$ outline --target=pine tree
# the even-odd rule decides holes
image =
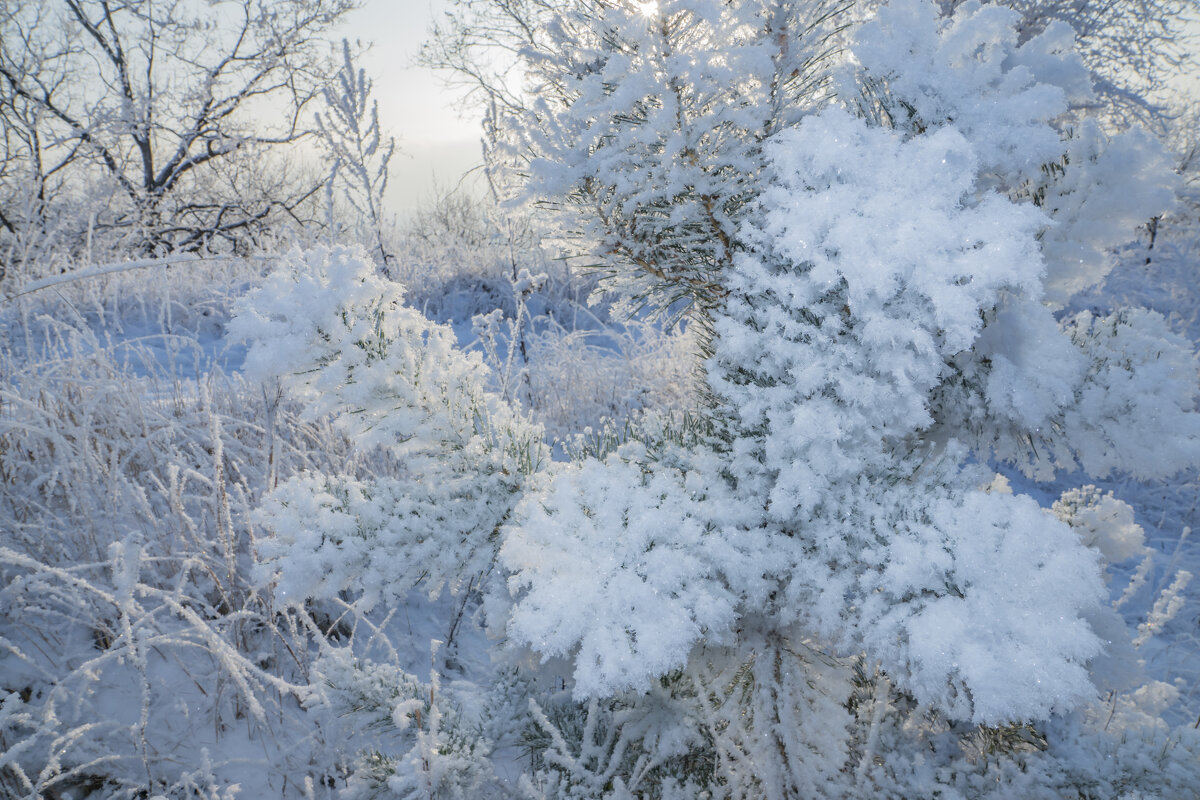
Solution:
[[[626,697],[668,681],[677,714],[703,717],[693,697],[713,695],[712,647],[730,648],[732,664],[754,662],[762,637],[779,643],[780,673],[760,672],[752,688],[756,734],[789,766],[812,761],[812,747],[786,733],[784,706],[798,702],[782,675],[807,668],[795,654],[804,645],[832,660],[862,658],[897,695],[954,724],[1008,726],[1054,717],[1094,701],[1104,594],[1099,556],[1031,497],[1011,494],[988,463],[1047,478],[1065,469],[1162,477],[1196,462],[1200,449],[1191,345],[1170,333],[1160,316],[1135,310],[1104,318],[1055,316],[1072,295],[1103,280],[1111,266],[1110,248],[1172,202],[1173,183],[1160,147],[1141,134],[1106,135],[1079,111],[1092,88],[1068,29],[1056,25],[1023,40],[1015,11],[970,5],[945,19],[931,3],[902,0],[856,31],[832,103],[823,59],[838,24],[801,2],[728,4],[682,0],[657,4],[575,3],[558,12],[539,5],[538,32],[521,50],[538,98],[497,112],[497,153],[530,177],[527,194],[564,209],[610,270],[637,295],[666,304],[686,297],[711,333],[706,364],[710,434],[687,447],[634,439],[607,457],[563,470],[518,505],[499,554],[513,575],[509,635],[544,655],[573,659],[576,698]],[[810,792],[814,774],[740,775],[736,747],[715,756],[732,795],[793,796]],[[776,95],[780,75],[798,92]],[[567,588],[584,603],[564,602]]]

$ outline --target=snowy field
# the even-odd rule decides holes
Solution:
[[[429,778],[474,788],[463,796],[505,796],[538,764],[538,748],[552,747],[555,725],[571,724],[571,664],[559,658],[541,664],[482,631],[484,598],[475,582],[489,579],[486,558],[469,575],[405,539],[413,527],[395,528],[377,558],[363,552],[348,565],[303,562],[266,584],[262,558],[273,551],[260,521],[269,488],[306,471],[345,471],[378,479],[396,468],[388,456],[354,446],[373,437],[369,425],[350,436],[307,413],[274,382],[243,377],[246,347],[226,334],[235,309],[265,272],[291,256],[252,261],[214,259],[168,267],[167,263],[59,284],[9,301],[5,309],[5,507],[9,520],[3,553],[10,580],[4,595],[5,748],[28,775],[65,775],[73,791],[122,796],[123,786],[145,785],[142,769],[164,790],[181,796],[305,796],[364,782],[364,762],[384,775],[404,768],[396,759],[443,741],[426,737],[467,737],[488,742],[484,752],[453,752],[465,762],[442,765]],[[576,276],[556,275],[521,299],[497,259],[478,252],[469,272],[431,262],[412,266],[406,302],[452,327],[455,344],[484,358],[471,364],[488,389],[532,402],[532,417],[561,442],[546,454],[562,460],[572,435],[646,409],[684,409],[693,376],[682,366],[694,345],[686,333],[615,321],[603,309],[578,302],[591,285]],[[1102,698],[1105,711],[1117,714],[1151,714],[1157,724],[1191,730],[1200,714],[1200,605],[1191,586],[1169,592],[1182,573],[1200,570],[1200,548],[1189,534],[1196,525],[1199,489],[1194,468],[1168,481],[1138,481],[1117,476],[1101,482],[1071,473],[1038,483],[1007,469],[1013,487],[1049,506],[1065,490],[1089,482],[1129,504],[1148,549],[1108,569],[1111,598],[1138,644],[1134,682],[1141,689]],[[1135,303],[1161,311],[1178,331],[1196,340],[1195,239],[1159,241],[1159,256],[1148,268],[1143,247],[1130,246],[1107,283],[1084,300],[1088,309]],[[416,727],[391,712],[404,697],[436,716]],[[296,534],[330,509],[309,505],[288,516],[285,528]],[[512,345],[517,308],[526,314],[527,359]],[[327,599],[286,608],[288,590]],[[539,724],[526,697],[539,697],[538,712],[556,715]],[[350,654],[373,659],[374,666],[350,665]],[[462,322],[496,310],[487,325]],[[466,738],[448,738],[456,747],[480,746]],[[386,504],[360,513],[393,514]],[[570,585],[557,601],[572,603]],[[438,513],[436,525],[455,525]]]
[[[487,147],[494,199],[447,195],[398,228],[380,222],[388,158],[347,50],[321,128],[335,154],[326,216],[174,255],[149,255],[89,218],[81,247],[47,228],[0,231],[0,798],[693,800],[725,798],[1200,799],[1200,300],[1200,197],[1194,128],[1153,115],[1094,60],[1108,52],[1040,7],[898,1],[851,12],[802,2],[492,3],[462,6],[427,58],[482,81],[499,45],[543,94],[523,99],[492,87]]]

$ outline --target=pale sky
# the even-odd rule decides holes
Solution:
[[[464,118],[455,107],[462,108],[461,93],[444,87],[442,77],[416,65],[417,54],[434,17],[449,8],[446,0],[364,0],[362,7],[349,15],[339,35],[373,45],[357,62],[373,81],[373,94],[379,105],[381,127],[397,139],[397,154],[392,158],[388,197],[388,210],[402,219],[433,195],[437,186],[445,189],[454,185],[465,172],[480,162],[480,123],[476,117]]]

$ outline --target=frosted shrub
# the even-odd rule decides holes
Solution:
[[[720,292],[718,276],[736,250],[737,229],[754,194],[761,138],[790,125],[828,99],[825,75],[819,68],[831,55],[833,3],[754,1],[741,3],[523,3],[518,7],[466,3],[426,55],[433,63],[458,68],[473,82],[495,73],[495,59],[473,60],[472,43],[483,53],[493,46],[522,53],[523,88],[533,90],[527,102],[501,87],[522,86],[514,76],[499,76],[480,87],[494,99],[490,152],[496,184],[507,187],[505,164],[530,177],[535,194],[584,211],[568,223],[585,249],[599,253],[612,284],[663,306],[678,301],[709,309]],[[606,269],[614,257],[627,269]]]
[[[488,759],[490,743],[479,735],[471,720],[458,713],[454,700],[443,692],[436,670],[427,685],[394,665],[356,659],[347,648],[333,648],[322,655],[313,665],[314,690],[306,704],[311,712],[333,717],[333,729],[348,742],[362,747],[341,797],[354,800],[385,797],[406,800],[435,797],[450,800],[470,800],[494,792],[494,777]]]
[[[231,327],[232,336],[247,343],[246,371],[297,398],[312,421],[327,418],[351,440],[363,468],[301,474],[281,483],[259,506],[256,516],[272,534],[259,543],[259,577],[287,607],[329,609],[338,617],[328,629],[345,631],[326,644],[311,680],[310,710],[362,722],[374,735],[360,738],[343,722],[330,722],[347,737],[336,751],[348,754],[346,797],[474,798],[490,786],[489,743],[453,712],[455,683],[440,691],[441,672],[461,672],[449,643],[485,585],[500,543],[499,531],[526,483],[549,459],[542,432],[486,387],[488,376],[480,355],[459,350],[450,327],[436,324],[403,303],[403,288],[383,278],[361,250],[323,248],[293,255],[246,300]],[[445,621],[446,652],[436,656],[428,686],[407,673],[392,641],[394,612],[410,606],[417,587],[433,602],[445,593],[456,596],[456,608]]]
[[[569,490],[562,474],[519,522],[503,551],[506,565],[519,572],[529,562],[510,630],[551,654],[588,640],[577,658],[576,691],[586,694],[624,688],[629,680],[604,669],[602,655],[628,639],[669,645],[674,639],[629,629],[627,619],[668,618],[615,608],[608,616],[618,629],[588,631],[597,600],[573,623],[569,639],[541,591],[554,598],[559,578],[578,590],[580,577],[567,577],[570,563],[596,564],[596,546],[635,582],[613,595],[623,603],[634,602],[633,585],[692,614],[725,608],[715,618],[671,626],[680,642],[621,664],[651,674],[683,666],[702,629],[725,630],[734,598],[763,603],[785,623],[801,619],[810,630],[849,652],[864,646],[905,689],[955,715],[986,722],[1040,715],[1089,695],[1086,664],[1100,646],[1080,614],[1096,605],[1102,593],[1094,557],[1030,499],[982,492],[987,475],[955,466],[965,451],[951,441],[922,443],[922,432],[938,425],[929,398],[941,387],[947,359],[969,348],[1002,293],[1037,295],[1036,212],[992,196],[973,208],[959,206],[970,187],[970,147],[950,130],[908,143],[836,111],[810,120],[772,145],[781,182],[763,197],[764,257],[744,256],[726,279],[734,292],[718,320],[710,383],[730,417],[729,462],[668,483],[657,473],[646,486],[662,486],[643,499],[625,477],[619,505],[606,497],[601,471]],[[652,538],[630,552],[599,545],[596,532],[621,531],[621,548],[638,543],[638,530],[684,532],[695,526],[691,557],[717,546],[720,556],[686,571],[686,583],[651,571],[664,542]],[[544,514],[555,528],[554,548],[568,547],[561,562],[518,551]],[[703,511],[697,500],[732,478],[737,489]],[[762,511],[738,521],[739,497],[761,497]],[[923,180],[924,206],[904,205],[902,195]],[[667,499],[684,510],[670,522],[654,522]],[[769,593],[761,585],[763,574],[780,583]],[[602,586],[621,586],[616,576],[600,579]],[[911,208],[913,219],[898,219],[898,209]],[[567,511],[564,491],[579,495]]]
[[[378,275],[361,251],[345,248],[316,248],[290,258],[247,298],[238,317],[230,324],[230,337],[249,344],[244,373],[257,379],[276,379],[300,395],[313,419],[331,413],[337,426],[361,448],[383,447],[416,472],[421,468],[463,470],[479,466],[487,472],[529,473],[541,461],[540,431],[522,423],[499,399],[484,390],[480,356],[458,350],[450,328],[430,322],[417,311],[403,305],[404,288]]]
[[[974,188],[938,175],[938,165],[971,164],[970,146],[947,128],[908,140],[830,111],[773,142],[780,182],[763,195],[767,257],[747,255],[732,274],[728,321],[719,319],[713,387],[734,407],[734,429],[752,434],[734,439],[735,473],[764,481],[769,515],[788,531],[785,543],[797,551],[786,607],[803,609],[816,629],[852,647],[874,641],[864,649],[898,684],[953,715],[986,722],[1036,717],[1090,696],[1086,665],[1099,648],[1086,623],[1101,596],[1094,559],[1072,533],[1049,521],[1032,500],[974,490],[986,478],[954,463],[965,457],[951,436],[1030,466],[1069,466],[1077,457],[1096,475],[1111,468],[1091,456],[1109,431],[1133,430],[1155,443],[1154,429],[1163,424],[1182,435],[1172,440],[1195,459],[1194,374],[1182,368],[1178,399],[1172,389],[1145,414],[1136,414],[1135,397],[1099,368],[1083,372],[1094,339],[1076,336],[1081,353],[1040,303],[1035,211],[987,194],[973,205],[961,202]],[[1121,362],[1155,385],[1173,386],[1170,364],[1185,368],[1190,355],[1160,328],[1153,349]],[[1148,469],[1151,449],[1144,440],[1109,450],[1126,469]],[[922,208],[909,214],[901,196],[904,187],[921,186]],[[968,371],[973,347],[987,350],[985,377]],[[1098,396],[1122,407],[1121,415],[1095,407]],[[1051,360],[1060,367],[1053,375],[1040,368]],[[1168,472],[1187,462],[1157,463]]]
[[[301,398],[312,419],[328,414],[362,453],[380,450],[393,458],[393,474],[364,482],[351,475],[302,475],[278,487],[260,511],[260,518],[276,535],[261,550],[272,566],[263,576],[279,574],[279,586],[295,603],[354,590],[366,612],[382,598],[392,603],[422,580],[433,596],[448,584],[455,591],[489,566],[496,543],[494,533],[513,503],[524,477],[538,469],[547,458],[541,430],[518,416],[499,398],[484,390],[484,367],[478,354],[458,350],[450,328],[433,323],[403,303],[403,288],[379,276],[371,262],[359,250],[319,248],[291,258],[249,297],[231,327],[232,335],[249,343],[245,366],[249,374],[278,382]]]
[[[2,319],[11,334],[0,358],[0,512],[4,519],[0,550],[0,793],[7,797],[232,797],[249,772],[268,790],[280,791],[288,776],[329,768],[313,742],[321,733],[303,723],[295,699],[306,660],[295,617],[277,612],[250,584],[254,529],[247,517],[273,472],[323,464],[338,456],[337,443],[316,425],[298,433],[286,407],[269,408],[258,391],[213,365],[184,313],[174,316],[179,328],[107,343],[114,330],[91,318],[102,333],[92,333],[78,313],[70,323],[34,313],[55,309],[55,301],[32,305],[26,321],[16,314]],[[171,316],[152,291],[138,298],[121,290],[88,299],[95,287],[74,286],[61,292],[77,311],[113,314],[131,327]],[[193,295],[175,294],[211,302],[211,284]]]

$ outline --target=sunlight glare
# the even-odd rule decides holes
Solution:
[[[634,0],[633,4],[637,11],[641,13],[644,17],[651,18],[657,16],[659,11],[659,5],[657,0],[643,0],[645,1]]]

